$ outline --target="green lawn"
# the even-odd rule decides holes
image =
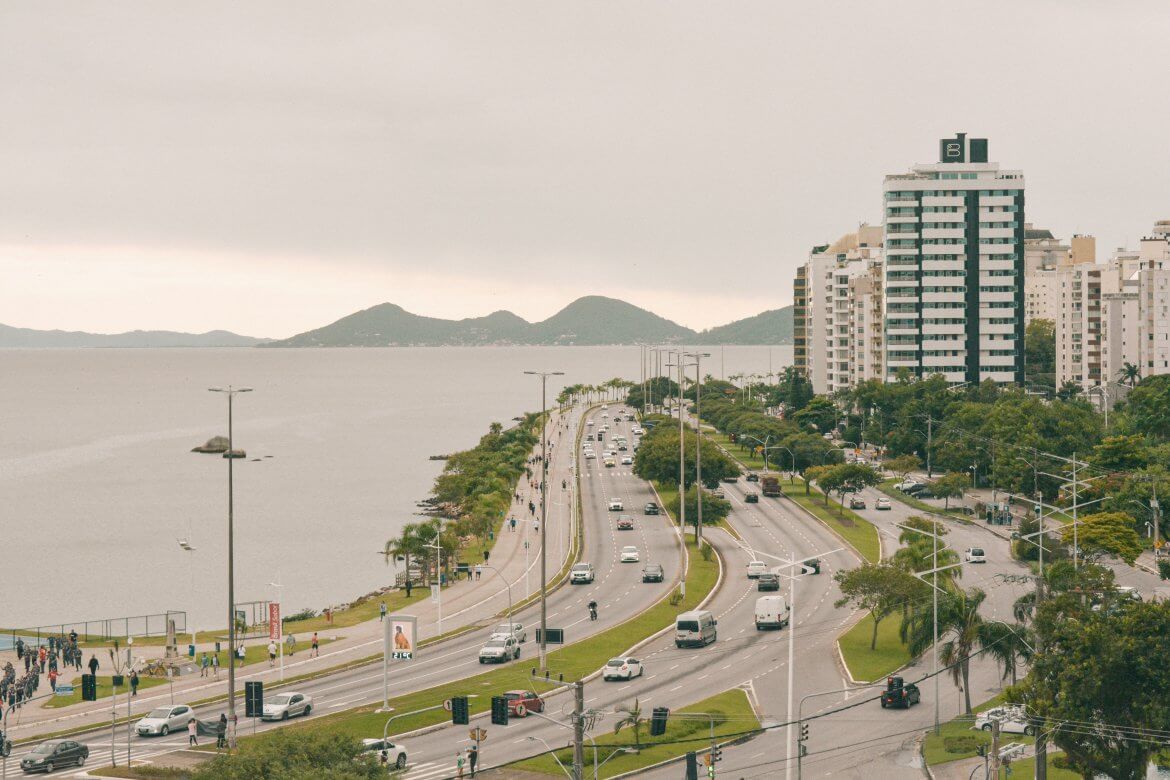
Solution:
[[[53,708],[65,707],[82,701],[82,681],[80,676],[75,676],[72,681],[74,688],[73,696],[54,696],[45,702],[43,706]],[[111,676],[98,676],[97,681],[97,699],[102,699],[112,695]],[[139,691],[166,683],[166,678],[139,677]],[[128,692],[129,679],[126,675],[123,686],[118,688],[118,695],[120,699]],[[58,682],[64,682],[63,676]]]
[[[809,511],[821,521],[841,535],[865,560],[875,563],[880,562],[881,550],[876,527],[868,521],[848,509],[841,510],[836,501],[829,499],[831,506],[827,508],[823,502],[824,496],[818,490],[806,496],[802,487],[787,490],[785,495]]]
[[[693,608],[709,594],[718,577],[718,559],[704,560],[692,543],[688,542],[689,568],[685,599],[675,606],[670,603],[671,597],[667,596],[636,617],[597,635],[549,653],[548,664],[554,682],[560,674],[567,680],[574,680],[598,670],[609,658],[673,623],[675,615]],[[452,696],[478,694],[469,703],[472,714],[489,711],[490,697],[508,689],[533,687],[529,675],[534,663],[535,644],[526,643],[520,661],[467,678],[391,699],[390,703],[396,713],[404,713],[439,704]],[[376,706],[367,706],[325,716],[294,727],[335,730],[360,739],[381,734],[387,719],[387,715],[375,713]],[[401,733],[448,720],[450,716],[441,709],[396,720],[391,733]],[[535,685],[537,690],[550,690],[555,684]]]
[[[953,508],[945,510],[941,507],[937,507],[926,503],[894,488],[894,485],[898,483],[900,479],[888,479],[876,486],[878,490],[892,498],[917,510],[923,512],[944,515],[966,523],[972,523],[972,516]]]
[[[759,725],[744,690],[732,689],[695,703],[673,710],[667,724],[666,734],[659,737],[649,737],[649,722],[641,726],[639,753],[612,755],[618,751],[610,745],[625,745],[634,741],[633,731],[628,727],[614,735],[611,725],[617,717],[607,719],[596,733],[597,762],[605,762],[598,775],[603,778],[634,771],[692,751],[701,752],[710,748],[710,720],[677,718],[677,713],[685,712],[708,713],[715,715],[715,733],[717,741],[723,741],[724,736],[756,729]],[[510,768],[552,775],[563,775],[562,771],[550,753],[510,765]],[[567,766],[571,766],[573,749],[557,750],[558,759]],[[586,773],[590,775],[594,755],[591,742],[586,741]],[[650,716],[650,708],[644,708],[642,713],[647,722]]]
[[[855,680],[870,682],[879,680],[896,669],[910,662],[911,656],[899,636],[901,619],[899,614],[889,615],[879,623],[876,649],[870,649],[873,627],[872,617],[867,614],[859,623],[838,638],[838,643],[849,670]]]

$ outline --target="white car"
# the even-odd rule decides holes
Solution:
[[[603,670],[603,680],[629,680],[633,678],[642,676],[644,669],[640,661],[631,657],[620,657],[609,660]]]
[[[892,506],[889,498],[881,497],[876,500],[875,505],[875,510],[891,510]]]
[[[570,580],[571,584],[588,584],[594,581],[595,574],[594,569],[590,563],[577,563],[572,566],[570,573]]]
[[[495,639],[511,637],[521,644],[526,641],[526,631],[521,623],[504,623],[495,627],[490,639]]]
[[[595,453],[591,450],[589,450],[585,452],[585,458],[588,459],[595,459],[596,457]]]
[[[286,720],[292,716],[301,715],[308,716],[312,709],[312,698],[306,695],[296,692],[285,692],[272,697],[264,702],[263,707],[262,720],[270,721],[275,720]]]
[[[633,465],[633,458],[627,455],[622,457],[620,461],[622,465]]]
[[[992,722],[995,718],[1000,721],[1000,732],[1030,735],[1035,734],[1035,727],[1029,723],[1026,713],[1022,708],[1009,706],[993,708],[977,715],[975,721],[975,728],[987,731],[992,731]]]
[[[623,502],[619,499],[611,499],[608,503],[608,511],[623,511],[624,507]]]
[[[977,547],[966,548],[965,555],[965,561],[969,563],[986,563],[986,557],[983,548]]]
[[[183,731],[187,729],[188,723],[194,716],[193,710],[187,705],[174,705],[170,706],[157,707],[136,723],[135,730],[139,736],[166,736],[173,731]]]
[[[514,637],[506,636],[502,638],[492,638],[479,650],[479,660],[480,664],[491,663],[501,663],[520,658],[520,646]]]
[[[368,755],[372,756],[381,763],[399,770],[405,769],[407,764],[407,752],[405,747],[387,740],[379,739],[362,739],[362,755]]]
[[[644,435],[644,430],[640,427],[636,427],[632,429],[632,434],[636,436],[640,436]]]
[[[631,562],[639,562],[640,558],[638,548],[635,546],[624,546],[621,551],[620,556],[620,562],[624,563]]]
[[[916,485],[921,484],[916,480],[908,478],[898,483],[893,487],[898,490],[903,492]]]
[[[593,427],[594,425],[594,421],[589,419],[586,423],[587,427]]]
[[[747,565],[746,569],[748,578],[753,579],[757,578],[762,574],[768,571],[767,565],[763,561],[755,560],[751,560]]]

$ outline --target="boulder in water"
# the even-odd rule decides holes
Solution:
[[[229,447],[229,441],[226,437],[220,436],[211,437],[204,445],[194,447],[191,451],[199,453],[224,453],[228,451]]]

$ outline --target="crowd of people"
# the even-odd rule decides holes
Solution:
[[[35,695],[41,684],[41,677],[46,678],[51,690],[56,691],[58,677],[62,670],[73,669],[80,672],[83,668],[83,654],[78,644],[78,634],[74,630],[67,635],[49,636],[43,645],[39,640],[35,645],[18,636],[14,644],[17,659],[15,664],[11,661],[6,662],[0,674],[0,716],[8,709],[17,709]],[[99,664],[95,655],[91,655],[89,663],[90,673],[95,675]],[[23,674],[19,670],[23,664]]]

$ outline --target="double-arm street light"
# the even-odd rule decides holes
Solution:
[[[697,513],[695,531],[695,538],[696,548],[701,547],[702,533],[702,489],[701,466],[701,443],[702,439],[701,430],[701,358],[710,357],[710,353],[695,353],[681,353],[680,358],[693,358],[696,371],[695,388],[696,448],[696,487]],[[685,500],[685,496],[680,495],[680,504]],[[680,397],[680,420],[682,415]]]
[[[542,671],[546,670],[547,614],[546,598],[547,594],[546,535],[547,531],[547,479],[548,473],[547,450],[547,380],[549,376],[564,376],[564,371],[524,371],[526,375],[540,376],[542,391],[541,422],[541,473],[540,485],[541,507],[541,543],[540,550],[541,596],[540,601],[541,639],[539,645],[539,664]]]
[[[229,615],[228,708],[230,726],[229,739],[229,748],[234,749],[236,742],[237,720],[235,704],[236,624],[234,597],[234,496],[233,465],[236,455],[234,448],[233,427],[233,399],[236,394],[251,392],[252,388],[234,388],[230,385],[225,388],[209,388],[209,391],[226,394],[228,402],[228,450],[225,454],[228,464],[228,589]]]

